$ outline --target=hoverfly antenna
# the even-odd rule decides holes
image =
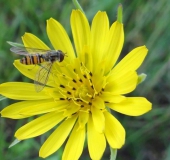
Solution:
[[[64,56],[68,57],[67,53],[64,53]]]

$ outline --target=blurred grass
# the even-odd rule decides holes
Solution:
[[[169,120],[170,114],[170,47],[170,22],[169,18],[170,10],[170,5],[169,0],[164,0],[158,1],[152,0],[148,1],[144,0],[113,0],[79,0],[86,14],[90,21],[98,10],[103,10],[107,12],[111,24],[116,18],[116,10],[119,3],[122,3],[124,10],[124,18],[123,18],[125,33],[125,42],[121,57],[125,55],[134,48],[141,45],[146,45],[149,50],[149,53],[144,63],[138,72],[140,73],[144,72],[148,75],[146,80],[141,84],[138,87],[130,96],[144,96],[153,103],[153,109],[148,113],[139,117],[132,117],[116,114],[115,115],[126,129],[126,143],[123,148],[119,150],[117,160],[170,160],[170,124]],[[64,26],[71,38],[70,19],[70,15],[71,11],[74,7],[71,0],[69,1],[63,0],[33,1],[25,0],[21,1],[17,0],[1,0],[0,3],[1,8],[0,13],[0,26],[1,30],[0,35],[0,83],[8,81],[30,81],[21,75],[12,65],[13,61],[18,58],[17,55],[13,54],[9,51],[10,46],[5,41],[11,41],[21,43],[21,36],[26,32],[30,32],[36,35],[52,48],[46,34],[46,20],[52,17],[58,20]],[[27,120],[13,120],[1,118],[0,121],[0,159],[5,160],[24,160],[42,160],[38,156],[38,151],[44,140],[50,133],[37,138],[24,141],[9,149],[8,147],[14,139],[13,136],[16,130],[21,126],[27,122]],[[62,149],[59,150],[59,151],[46,159],[48,160],[61,159]],[[1,101],[0,110],[13,102],[6,99]],[[89,160],[88,150],[86,149],[80,159],[85,160]],[[103,160],[107,160],[109,156],[109,149],[108,147],[103,157]]]

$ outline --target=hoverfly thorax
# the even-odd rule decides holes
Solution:
[[[45,60],[48,61],[52,62],[52,63],[56,61],[62,62],[64,59],[65,54],[60,50],[53,50],[49,52],[48,53],[43,55]]]

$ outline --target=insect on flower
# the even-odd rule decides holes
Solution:
[[[10,48],[10,50],[15,53],[20,55],[24,55],[25,56],[21,59],[20,60],[21,63],[25,65],[40,65],[40,69],[36,73],[34,81],[35,87],[36,92],[40,92],[45,86],[48,80],[53,63],[57,61],[60,62],[62,62],[64,59],[65,54],[60,50],[46,50],[33,48],[21,47],[14,47]]]
[[[0,84],[0,94],[11,99],[21,101],[10,105],[2,110],[0,113],[2,117],[7,117],[13,119],[27,118],[33,116],[33,120],[17,130],[15,134],[16,139],[19,141],[39,136],[54,128],[53,132],[46,140],[43,144],[39,152],[40,157],[45,158],[57,151],[64,145],[66,146],[60,159],[65,160],[79,160],[83,152],[84,145],[86,142],[90,157],[89,159],[97,160],[101,159],[108,143],[110,148],[119,149],[123,146],[125,142],[126,132],[124,128],[114,115],[109,110],[130,116],[139,116],[147,112],[152,109],[152,104],[144,97],[132,97],[125,96],[135,90],[138,84],[139,76],[136,71],[141,65],[147,55],[148,49],[144,46],[140,46],[132,50],[122,59],[118,62],[124,41],[124,32],[122,20],[122,11],[118,11],[118,19],[109,28],[109,19],[106,12],[98,11],[92,21],[91,27],[85,14],[79,10],[73,10],[70,19],[74,43],[74,47],[65,29],[59,22],[52,18],[47,20],[47,33],[52,45],[61,49],[63,51],[50,51],[44,42],[34,35],[30,33],[26,33],[22,36],[23,44],[30,48],[16,47],[20,44],[10,43],[14,48],[11,48],[11,51],[17,54],[25,56],[20,63],[18,60],[14,61],[14,66],[23,74],[30,78],[35,79],[36,89],[38,92],[42,90],[44,86],[48,89],[46,92],[36,93],[31,83],[19,82],[9,82]],[[39,45],[47,49],[46,51],[42,50],[32,49],[33,45],[37,49]],[[51,80],[51,74],[57,76],[57,81]],[[34,67],[28,64],[36,65],[36,69],[28,71],[28,69]],[[67,59],[67,55],[62,52],[67,52],[69,59]],[[64,63],[66,67],[61,67]]]

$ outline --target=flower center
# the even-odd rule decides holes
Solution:
[[[74,94],[75,98],[86,99],[88,92],[88,88],[84,85],[82,85],[78,88],[77,89]]]
[[[94,100],[95,102],[96,97],[100,96],[101,93],[102,95],[103,87],[102,89],[103,84],[103,80],[100,80],[103,78],[95,79],[94,80],[93,74],[81,63],[76,63],[76,66],[69,64],[68,63],[66,67],[60,67],[60,71],[58,72],[57,73],[57,83],[59,80],[59,92],[62,97],[60,100],[68,100],[70,105],[72,101],[77,106],[79,106],[79,109],[89,111],[93,105]]]

